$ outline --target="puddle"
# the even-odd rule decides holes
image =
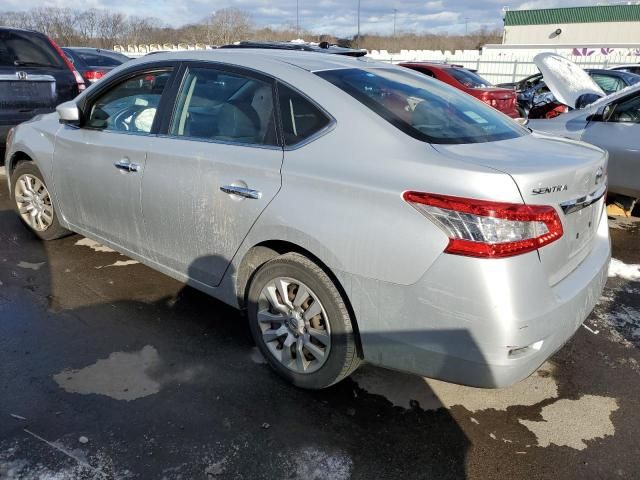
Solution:
[[[551,445],[565,446],[579,450],[585,449],[588,445],[585,441],[614,435],[615,429],[610,417],[612,413],[618,409],[618,403],[614,398],[590,395],[586,395],[577,400],[563,399],[542,408],[541,413],[543,421],[518,420],[518,421],[534,434],[540,447],[547,447]]]
[[[36,271],[40,269],[45,263],[46,262],[32,263],[24,261],[20,261],[17,265],[19,268],[35,270]]]
[[[100,244],[88,238],[84,238],[76,241],[74,245],[79,246],[83,246],[88,247],[92,249],[97,252],[115,253],[115,251],[108,247]]]
[[[482,389],[463,386],[377,368],[362,368],[353,375],[353,379],[367,392],[383,396],[393,404],[408,409],[417,402],[422,409],[433,410],[443,407],[448,408],[458,404],[472,412],[489,409],[504,410],[512,406],[531,406],[548,399],[558,398],[558,386],[552,374],[554,369],[553,365],[546,363],[540,369],[528,378],[508,388],[502,389]]]
[[[53,376],[58,385],[69,393],[90,394],[98,394],[105,395],[114,399],[130,401],[160,392],[161,384],[149,376],[147,372],[151,369],[160,365],[160,360],[157,350],[152,346],[147,345],[138,352],[114,352],[106,359],[99,360],[94,364],[78,370],[65,370]]]

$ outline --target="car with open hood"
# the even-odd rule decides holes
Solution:
[[[612,95],[604,96],[599,88],[586,74],[582,76],[580,67],[559,56],[553,60],[541,62],[541,69],[553,94],[567,105],[575,105],[581,98],[599,96],[596,101],[552,119],[542,120],[532,120],[527,124],[532,129],[590,143],[609,151],[609,191],[616,194],[623,195],[636,199],[640,198],[640,84],[636,84],[621,90]]]
[[[164,53],[136,59],[115,69],[73,101],[60,105],[57,112],[20,125],[9,136],[6,176],[17,217],[38,237],[49,241],[76,231],[247,312],[247,324],[260,351],[278,374],[301,388],[325,388],[349,376],[362,362],[469,385],[500,388],[526,378],[575,333],[599,299],[607,278],[610,246],[605,204],[607,152],[587,144],[532,132],[477,99],[426,75],[370,59],[310,52],[246,48]]]

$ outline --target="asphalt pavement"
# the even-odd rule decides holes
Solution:
[[[43,244],[24,228],[12,210],[4,178],[0,176],[0,479],[403,479],[603,479],[640,478],[640,219],[610,219],[614,259],[609,280],[600,304],[570,342],[528,379],[504,391],[472,389],[366,366],[349,379],[321,392],[304,391],[286,384],[269,369],[253,344],[246,321],[237,311],[109,249],[78,235]]]

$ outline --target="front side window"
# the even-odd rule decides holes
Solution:
[[[150,133],[161,97],[171,75],[171,71],[155,71],[137,75],[117,85],[98,98],[89,109],[90,114],[85,126],[90,128],[131,133]]]
[[[409,135],[421,141],[437,144],[478,143],[510,139],[526,135],[528,131],[496,110],[452,87],[427,77],[399,69],[379,68],[370,69],[345,69],[317,72],[318,75],[352,96],[393,125]]]
[[[284,141],[286,146],[292,146],[301,142],[307,139],[323,129],[330,123],[330,119],[316,106],[302,95],[283,84],[278,84],[278,90],[280,110],[282,122]]]
[[[607,122],[640,124],[640,95],[637,95],[606,108],[609,110],[605,112],[605,117]]]
[[[239,74],[207,68],[193,68],[187,72],[178,95],[170,130],[170,135],[199,139],[253,145],[278,145],[277,139],[274,114],[273,89],[270,83]]]

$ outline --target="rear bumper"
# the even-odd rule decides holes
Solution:
[[[576,269],[556,285],[550,286],[536,252],[506,259],[476,259],[442,254],[420,281],[413,285],[403,286],[362,279],[351,279],[351,298],[358,321],[365,360],[377,365],[462,384],[488,388],[504,387],[526,378],[570,339],[595,306],[606,283],[610,256],[610,246],[606,214],[603,212],[595,244],[591,253]]]

